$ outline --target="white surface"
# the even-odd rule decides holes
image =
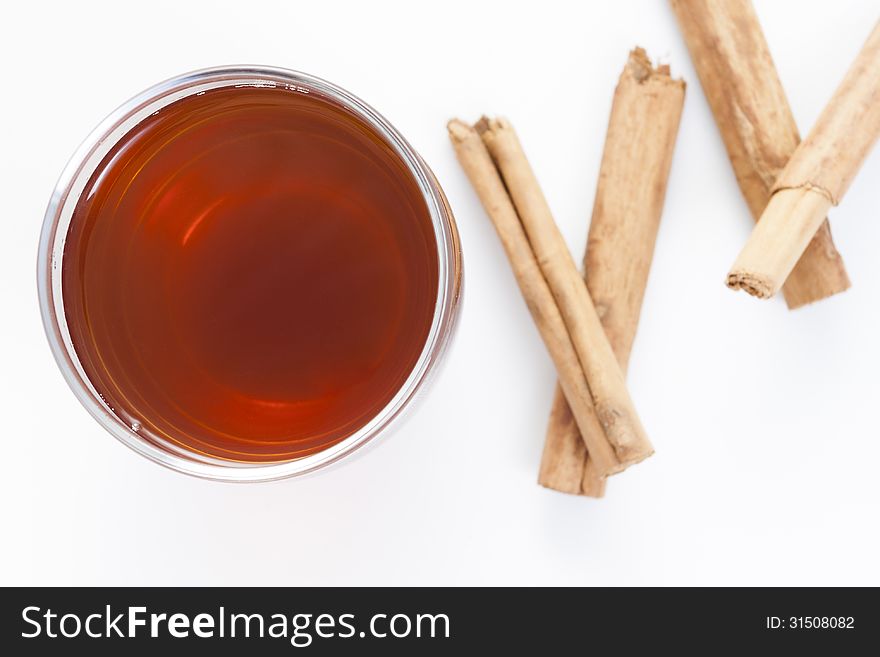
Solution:
[[[0,584],[880,584],[878,397],[880,393],[880,261],[880,153],[870,157],[831,222],[854,284],[850,292],[793,313],[778,299],[763,304],[721,284],[752,224],[670,9],[663,1],[599,3],[542,2],[344,3],[239,2],[14,3],[4,11],[0,51],[8,70],[2,96],[3,237],[0,243],[2,322],[0,397],[4,419],[0,484]],[[80,140],[114,107],[145,87],[185,70],[228,63],[260,63],[300,69],[332,80],[368,100],[405,134],[436,171],[457,215],[466,257],[466,307],[442,376],[407,423],[377,449],[321,476],[266,485],[224,485],[187,478],[147,462],[104,433],[73,397],[52,360],[39,320],[34,275],[37,238],[45,205],[58,174]],[[630,369],[631,391],[658,452],[654,458],[609,481],[607,498],[599,502],[548,492],[535,484],[554,375],[494,233],[455,160],[443,126],[449,117],[501,113],[513,119],[571,248],[579,257],[584,245],[613,87],[630,48],[639,43],[689,82],[686,102],[652,271]],[[877,18],[877,2],[757,1],[757,9],[802,133],[808,130]]]

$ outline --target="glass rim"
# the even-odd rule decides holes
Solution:
[[[148,459],[173,470],[201,478],[235,482],[271,481],[311,473],[337,462],[387,434],[429,380],[448,345],[457,319],[462,281],[462,259],[458,235],[451,209],[433,173],[415,150],[385,118],[358,97],[326,80],[299,71],[267,66],[221,66],[181,74],[150,87],[116,108],[86,137],[65,166],[53,190],[44,216],[37,259],[37,285],[42,322],[56,363],[76,397],[97,422],[122,443]],[[418,361],[391,401],[365,425],[338,443],[309,456],[282,462],[239,462],[210,458],[182,449],[165,448],[139,434],[114,413],[91,384],[78,359],[67,329],[61,286],[63,250],[73,210],[81,191],[107,153],[119,140],[148,115],[180,99],[205,90],[237,85],[279,87],[302,93],[315,93],[355,114],[388,143],[404,163],[422,193],[433,224],[438,254],[438,287],[431,327]]]

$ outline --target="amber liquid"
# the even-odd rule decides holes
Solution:
[[[144,437],[216,458],[246,462],[283,461],[315,453],[355,433],[390,402],[412,371],[424,347],[433,318],[438,286],[438,257],[434,231],[423,195],[400,157],[370,127],[344,109],[321,97],[280,88],[222,88],[180,100],[140,123],[108,155],[83,192],[70,225],[63,258],[62,284],[65,313],[74,348],[91,383],[113,411]]]

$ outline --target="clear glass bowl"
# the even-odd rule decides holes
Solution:
[[[190,475],[224,481],[267,481],[309,473],[341,460],[388,431],[423,390],[448,345],[456,323],[462,286],[462,259],[458,235],[450,207],[438,183],[428,166],[393,126],[362,100],[329,82],[299,72],[276,68],[247,66],[213,68],[181,75],[147,89],[111,113],[84,141],[65,168],[53,192],[44,219],[39,247],[37,277],[41,314],[53,355],[75,395],[101,426],[127,446],[159,464]],[[417,364],[391,402],[359,431],[325,450],[300,459],[274,463],[249,463],[224,461],[158,444],[139,435],[114,414],[89,382],[73,348],[64,313],[61,279],[63,254],[67,231],[80,193],[106,154],[129,130],[151,114],[177,100],[206,90],[237,85],[300,87],[347,109],[365,121],[397,152],[422,191],[433,222],[438,249],[439,271],[438,293],[430,332]]]

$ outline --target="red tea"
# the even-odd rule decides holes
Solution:
[[[74,212],[64,249],[62,283],[65,314],[74,348],[91,383],[120,418],[144,436],[216,458],[248,462],[289,460],[315,453],[355,433],[391,401],[418,362],[432,323],[438,288],[437,242],[425,198],[402,158],[363,120],[328,100],[289,89],[247,86],[215,89],[174,102],[138,124],[108,154],[84,190]]]

